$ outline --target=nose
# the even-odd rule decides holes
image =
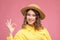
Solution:
[[[33,18],[32,14],[30,17],[31,18]]]

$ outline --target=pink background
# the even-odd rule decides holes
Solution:
[[[9,34],[9,32],[8,27],[7,29],[5,22],[6,24],[6,20],[11,18],[13,20],[11,21],[17,24],[17,26],[15,30],[13,35],[15,35],[16,32],[20,29],[23,22],[23,16],[20,11],[21,7],[22,9],[23,7],[28,5],[29,4],[34,3],[40,6],[43,11],[46,15],[46,18],[43,20],[42,21],[43,26],[47,28],[51,36],[52,40],[60,40],[59,36],[60,38],[60,33],[59,29],[60,31],[59,27],[60,29],[59,25],[60,27],[59,23],[60,21],[58,20],[60,20],[59,16],[60,18],[59,12],[60,14],[60,0],[0,0],[0,40],[6,40],[6,38]]]

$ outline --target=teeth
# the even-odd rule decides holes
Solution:
[[[34,20],[30,20],[28,21],[32,21]]]
[[[27,21],[31,22],[34,20],[30,19]]]

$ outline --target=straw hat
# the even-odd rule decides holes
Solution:
[[[28,6],[21,9],[22,14],[25,15],[27,9],[33,9],[37,10],[40,14],[40,18],[42,21],[45,17],[45,14],[44,14],[39,6],[35,4],[32,4],[28,5]]]

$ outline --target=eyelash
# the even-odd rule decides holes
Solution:
[[[27,14],[27,16],[30,16],[30,14]],[[35,16],[37,15],[33,15],[31,16]]]
[[[27,14],[27,16],[30,16],[30,14]]]

